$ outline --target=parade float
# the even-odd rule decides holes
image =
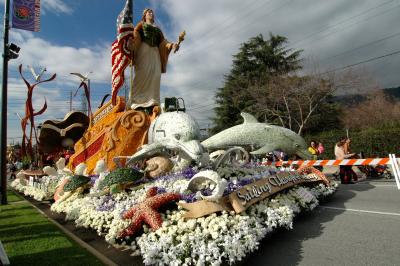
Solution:
[[[145,264],[168,265],[219,265],[223,263],[236,263],[257,249],[261,241],[267,234],[280,227],[292,228],[294,215],[316,208],[320,199],[334,193],[337,185],[319,171],[311,167],[289,168],[278,168],[257,163],[256,157],[277,150],[304,158],[308,158],[307,146],[302,138],[291,130],[265,123],[260,123],[250,114],[242,113],[243,123],[225,130],[205,140],[200,141],[200,130],[195,119],[186,113],[176,98],[168,99],[167,103],[174,103],[161,109],[159,101],[148,106],[136,107],[135,92],[131,92],[131,100],[115,95],[123,82],[123,69],[128,65],[123,58],[125,49],[128,60],[136,48],[128,49],[123,36],[112,46],[121,53],[113,55],[113,63],[120,67],[119,74],[113,72],[113,92],[112,99],[87,118],[71,114],[65,117],[76,117],[70,121],[48,121],[42,130],[41,147],[50,150],[54,147],[73,143],[74,152],[66,166],[65,158],[60,158],[54,166],[46,166],[43,170],[43,176],[28,176],[21,171],[11,185],[17,190],[38,200],[50,200],[54,202],[51,207],[52,211],[65,214],[66,219],[75,221],[76,226],[94,230],[113,246],[131,249],[133,255],[142,257]],[[123,33],[127,24],[122,13],[119,31]],[[183,37],[175,45],[166,45],[169,51],[178,49]],[[128,0],[124,11],[129,11],[131,4]],[[144,13],[145,19],[149,12],[147,8]],[[146,35],[137,35],[145,39]]]

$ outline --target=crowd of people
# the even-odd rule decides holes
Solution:
[[[348,137],[341,137],[334,147],[334,154],[336,160],[342,160],[352,158],[356,158],[357,154],[351,151],[350,145],[352,140]],[[357,175],[352,168],[352,166],[339,166],[339,176],[342,184],[352,184],[359,179]],[[321,155],[325,150],[323,144],[320,142],[313,141],[310,142],[310,146],[308,150],[312,155],[314,160],[319,160]],[[319,170],[323,170],[321,166]],[[318,168],[318,166],[315,167]]]
[[[308,150],[312,155],[314,160],[320,159],[320,156],[324,153],[325,149],[322,143],[320,142],[319,141],[317,145],[317,142],[313,140],[312,142],[311,140],[310,147],[309,146]]]
[[[14,161],[16,162],[10,161],[8,161],[7,164],[7,171],[9,174],[11,179],[15,178],[16,176],[16,172],[17,172],[22,169],[22,162],[18,160]]]
[[[351,151],[351,139],[347,137],[341,137],[334,147],[334,154],[336,160],[341,160],[353,158],[358,158],[357,154]],[[339,176],[342,184],[352,184],[359,179],[357,175],[352,168],[352,166],[339,166]],[[314,140],[312,140],[308,149],[311,155],[313,160],[317,160],[321,159],[321,155],[325,152],[325,148],[322,143]],[[278,151],[275,151],[268,154],[266,159],[272,162],[281,161],[288,161],[288,156],[282,152]],[[323,166],[313,166],[322,172]]]
[[[16,178],[16,174],[21,170],[26,169],[40,169],[44,167],[45,166],[54,166],[57,160],[61,158],[65,158],[67,164],[69,159],[72,155],[73,154],[73,150],[64,150],[62,151],[53,153],[45,156],[41,156],[41,158],[39,162],[33,161],[30,163],[28,167],[21,161],[22,160],[17,158],[9,159],[7,161],[7,172],[9,176],[10,180]]]

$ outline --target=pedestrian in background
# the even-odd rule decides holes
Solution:
[[[334,152],[335,154],[336,160],[342,160],[347,159],[355,155],[354,153],[345,153],[349,151],[348,150],[347,137],[342,137],[336,144],[334,148]],[[353,184],[352,179],[355,174],[351,166],[347,166],[341,165],[339,170],[339,174],[341,181],[342,184]]]
[[[319,152],[317,146],[316,141],[312,140],[314,141],[311,141],[310,146],[308,149],[308,151],[312,154],[313,160],[317,160],[318,158]]]
[[[318,153],[317,157],[320,161],[322,159],[322,155],[325,151],[325,149],[322,143],[320,142],[319,141],[317,147]],[[315,166],[315,168],[322,172],[323,170],[323,166]]]
[[[345,154],[350,154],[352,155],[348,158],[358,158],[358,156],[357,154],[352,152],[351,149],[350,144],[351,146],[351,140],[348,136],[345,141],[344,148]],[[349,174],[354,182],[355,181],[359,180],[357,175],[352,168],[352,166],[349,166]]]
[[[320,156],[324,153],[325,149],[322,143],[320,142],[318,142],[318,147],[317,148],[319,155]],[[321,159],[320,157],[319,159]]]

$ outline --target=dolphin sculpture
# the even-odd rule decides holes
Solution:
[[[148,144],[141,146],[139,150],[135,152],[132,156],[122,156],[127,159],[126,164],[127,165],[140,160],[151,157],[169,150],[177,151],[178,155],[178,159],[182,165],[189,165],[193,159],[198,163],[204,163],[208,162],[208,157],[204,153],[203,147],[198,139],[200,136],[200,130],[198,125],[194,118],[187,114],[182,112],[167,112],[161,114],[158,118],[151,123],[148,133]],[[113,159],[116,163],[121,157],[117,157]]]
[[[312,159],[312,155],[308,152],[306,143],[302,137],[294,132],[286,128],[272,125],[265,123],[259,123],[255,117],[248,113],[242,112],[241,115],[244,119],[244,123],[232,127],[222,131],[201,142],[204,148],[210,151],[210,150],[223,149],[235,146],[251,146],[256,149],[250,153],[254,155],[265,154],[275,150],[279,150],[291,155],[295,154],[304,159]]]

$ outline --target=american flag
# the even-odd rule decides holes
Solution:
[[[128,48],[128,43],[129,39],[133,38],[133,32],[134,28],[133,21],[133,5],[131,0],[127,0],[124,8],[119,15],[117,19],[117,39],[113,42],[111,51],[112,65],[112,102],[115,106],[116,102],[116,97],[120,88],[124,83],[124,71],[126,67],[130,64],[132,53]]]

